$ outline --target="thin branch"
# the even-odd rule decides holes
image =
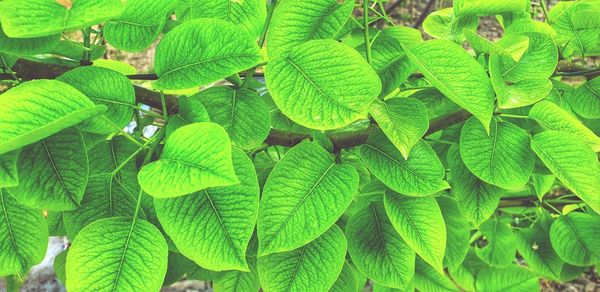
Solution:
[[[413,25],[413,28],[419,28],[429,13],[435,3],[435,0],[429,0],[418,18]]]

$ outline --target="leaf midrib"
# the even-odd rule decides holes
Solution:
[[[17,255],[21,270],[25,267],[25,263],[23,261],[22,257],[20,256],[18,247],[15,236],[13,231],[11,222],[9,217],[4,198],[4,192],[1,188],[0,191],[0,205],[2,205],[3,214],[5,218],[11,242],[11,245]],[[21,273],[21,271],[18,272]]]
[[[67,197],[75,206],[79,206],[80,204],[79,203],[71,192],[67,187],[61,175],[49,150],[45,140],[43,139],[40,141],[50,162],[53,169],[54,173],[58,180],[60,184],[64,190]]]
[[[326,100],[334,104],[334,105],[344,109],[350,112],[356,113],[360,113],[360,112],[340,103],[330,96],[323,91],[297,64],[287,57],[284,57],[283,60],[294,67],[296,71],[300,73],[304,79],[308,81],[318,92],[321,95],[326,98]]]
[[[233,59],[238,58],[248,58],[255,57],[254,55],[248,54],[236,54],[238,55],[233,55],[221,56],[207,59],[195,62],[179,67],[170,70],[166,72],[161,74],[159,77],[164,78],[168,75],[188,68],[200,65],[207,63],[218,61],[222,59],[226,59],[229,58]]]
[[[224,233],[228,243],[233,250],[236,258],[242,263],[244,262],[243,258],[241,257],[239,253],[237,253],[237,249],[233,242],[233,241],[222,219],[220,214],[215,205],[207,189],[202,190],[206,196],[206,197],[210,204],[211,208],[215,214]]]
[[[335,165],[335,163],[331,163],[325,171],[313,185],[309,191],[305,194],[301,200],[288,215],[284,221],[278,228],[271,237],[263,246],[268,247],[279,234],[287,224],[291,218],[297,210],[312,193],[325,177],[331,170]]]

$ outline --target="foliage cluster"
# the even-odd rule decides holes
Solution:
[[[156,291],[182,277],[213,281],[215,291],[361,291],[369,278],[377,291],[533,291],[539,289],[539,277],[568,282],[600,262],[600,137],[600,79],[597,68],[586,67],[586,59],[600,55],[600,0],[561,1],[552,8],[525,0],[454,0],[453,7],[432,12],[422,24],[428,40],[415,28],[396,26],[385,10],[385,1],[323,0],[298,1],[232,0],[1,0],[0,5],[0,64],[3,82],[12,88],[0,95],[0,275],[21,278],[44,257],[48,236],[67,236],[73,245],[56,259],[55,270],[68,291]],[[133,53],[149,47],[161,35],[154,58],[154,73],[139,74],[127,64],[101,59],[108,45]],[[492,42],[477,33],[480,17],[494,16],[504,31],[501,39]],[[83,41],[70,40],[65,32],[81,30]],[[151,89],[142,86],[136,79],[152,79]],[[566,78],[576,74],[587,78],[568,82]],[[533,20],[541,8],[545,21]]]

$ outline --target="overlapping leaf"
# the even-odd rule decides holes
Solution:
[[[0,95],[0,108],[2,108],[2,115],[0,115],[0,148],[0,155],[50,136],[64,129],[77,124],[87,119],[103,112],[106,108],[102,106],[95,106],[93,102],[83,94],[67,84],[58,81],[44,80],[37,80],[24,83]]]
[[[553,222],[550,231],[550,238],[552,246],[560,258],[568,263],[579,266],[588,266],[600,262],[600,243],[598,239],[600,235],[600,218],[595,215],[576,212],[572,212],[560,217]]]
[[[297,123],[305,127],[322,130],[339,128],[347,125],[361,118],[366,118],[370,103],[381,91],[381,83],[376,73],[360,55],[360,54],[350,47],[332,40],[313,40],[298,46],[290,52],[272,59],[267,66],[265,74],[267,84],[274,101],[284,114]]]
[[[484,247],[476,249],[476,253],[484,262],[493,267],[506,267],[514,260],[516,251],[516,238],[509,226],[497,219],[490,219],[480,226],[479,230],[485,237],[487,243]]]
[[[515,189],[521,187],[526,184],[533,170],[535,160],[535,156],[530,147],[530,138],[528,134],[517,126],[508,122],[499,122],[495,120],[492,121],[489,136],[484,127],[473,118],[470,118],[465,124],[462,130],[460,138],[460,153],[464,163],[470,171],[483,181],[508,189]]]
[[[83,229],[74,240],[67,256],[66,269],[67,279],[66,288],[70,291],[106,290],[115,291],[133,291],[137,290],[156,291],[160,289],[167,270],[168,249],[164,238],[156,227],[145,221],[122,217],[115,217],[96,221]]]
[[[448,182],[444,181],[445,171],[442,164],[431,147],[426,143],[421,141],[416,144],[411,151],[409,159],[405,160],[397,149],[381,131],[374,131],[369,137],[366,144],[362,145],[360,151],[361,158],[370,171],[388,187],[399,193],[412,196],[425,196],[449,188]]]
[[[291,251],[272,254],[258,258],[258,269],[262,286],[265,292],[280,292],[292,291],[296,292],[307,291],[328,291],[333,285],[341,271],[345,261],[346,248],[347,243],[343,233],[337,226],[333,226],[319,237],[306,245]]]
[[[216,124],[207,122],[191,124],[180,128],[169,137],[159,160],[146,165],[138,174],[138,179],[141,186],[148,194],[160,198],[175,197],[189,194],[210,187],[231,185],[239,183],[232,164],[231,143],[224,129]],[[205,141],[199,144],[198,141]]]
[[[181,24],[166,34],[159,44],[156,49],[154,68],[159,79],[153,83],[154,87],[160,89],[186,89],[196,86],[205,85],[247,69],[259,63],[261,58],[258,46],[250,35],[240,30],[233,24],[224,21],[212,19],[198,19]]]
[[[97,134],[106,134],[117,131],[125,127],[131,120],[133,116],[133,108],[135,104],[135,94],[133,86],[128,78],[118,72],[108,69],[90,66],[70,70],[57,79],[72,86],[84,94],[96,104],[106,106],[107,110],[102,116],[96,117],[90,121],[86,121],[80,126],[85,131]]]
[[[531,146],[534,151],[542,161],[558,178],[562,183],[570,189],[596,212],[600,212],[600,195],[597,190],[600,189],[600,164],[594,151],[584,142],[578,137],[568,132],[556,131],[545,131],[533,137]]]
[[[304,142],[291,149],[275,167],[266,181],[259,210],[259,214],[257,230],[259,241],[258,255],[265,255],[277,252],[293,250],[305,245],[319,236],[330,228],[339,218],[350,204],[358,188],[358,175],[354,167],[344,164],[336,164],[333,156],[315,142]]]
[[[488,131],[494,108],[494,95],[492,85],[489,78],[482,67],[462,48],[458,45],[449,41],[437,40],[433,40],[411,47],[405,47],[406,52],[410,59],[424,75],[426,79],[446,96],[454,102],[474,115],[483,124],[486,131]]]
[[[374,281],[389,287],[404,289],[408,287],[414,274],[415,254],[407,244],[402,239],[396,231],[387,216],[382,202],[374,202],[358,210],[349,220],[346,227],[346,236],[348,240],[348,251],[357,269]]]
[[[333,37],[342,27],[353,11],[355,0],[345,0],[341,1],[333,0],[315,0],[313,1],[281,1],[275,10],[271,21],[267,44],[268,51],[271,58],[281,55],[310,40],[317,39],[328,39]]]
[[[371,104],[370,113],[376,121],[384,133],[400,152],[404,159],[408,159],[410,151],[414,145],[418,143],[421,138],[426,132],[429,127],[429,122],[427,114],[427,110],[423,103],[413,98],[395,98],[384,101],[376,100]]]
[[[172,239],[181,253],[203,267],[216,271],[227,270],[237,270],[248,271],[249,267],[246,261],[245,254],[249,242],[253,232],[258,212],[259,188],[255,171],[251,162],[241,150],[233,150],[233,164],[240,183],[236,185],[207,188],[189,195],[175,198],[161,199],[155,199],[154,203],[157,215],[162,226]]]
[[[56,211],[72,210],[79,207],[88,181],[89,168],[87,155],[83,138],[79,130],[75,128],[69,128],[57,134],[44,139],[23,149],[17,163],[19,178],[19,185],[9,189],[11,193],[22,204],[35,208]]]
[[[222,19],[240,26],[252,36],[257,37],[261,34],[267,13],[265,0],[246,0],[242,1],[220,0],[213,1],[193,0],[190,3],[190,9],[187,16],[192,19],[199,18],[209,18]]]
[[[446,245],[446,230],[444,220],[438,204],[433,197],[428,197],[418,198],[402,196],[393,192],[386,192],[384,202],[385,208],[390,221],[398,233],[407,244],[426,262],[440,272],[443,271],[443,263]]]
[[[190,98],[199,100],[205,107],[212,121],[219,124],[224,127],[233,143],[237,146],[243,149],[253,149],[261,145],[267,137],[269,133],[271,122],[270,115],[266,105],[263,100],[256,92],[246,89],[242,89],[236,90],[229,87],[214,87],[205,90]]]
[[[0,276],[19,275],[24,276],[31,267],[44,259],[48,242],[48,231],[44,217],[41,211],[24,206],[20,204],[4,189],[0,188],[0,208],[2,211],[0,214]]]
[[[74,30],[97,24],[114,17],[118,16],[122,11],[122,4],[120,0],[74,0],[58,1],[36,0],[25,1],[15,0],[5,0],[0,5],[0,11],[2,11],[2,24],[5,32],[8,36],[18,38],[41,37],[55,34],[70,30]]]

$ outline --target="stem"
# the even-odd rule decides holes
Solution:
[[[384,7],[382,2],[380,1],[377,2],[377,3],[380,10],[383,15],[383,18],[385,22],[389,25],[393,26],[395,25],[391,19],[389,17],[387,13],[385,8]]]
[[[109,124],[116,130],[122,134],[128,139],[134,143],[139,147],[143,147],[145,146],[128,133],[118,126],[107,117],[103,115],[104,120]]]
[[[540,4],[544,15],[545,21],[547,23],[549,23],[549,16],[546,3],[546,0],[540,0]]]
[[[133,109],[138,111],[139,112],[143,112],[143,113],[153,117],[156,118],[163,118],[163,116],[156,113],[142,108],[138,106],[133,106]]]
[[[258,44],[261,49],[262,49],[266,40],[267,34],[269,30],[270,23],[272,18],[275,7],[277,4],[277,0],[272,0],[271,5],[268,6],[267,11],[267,19],[266,17],[265,23],[263,27],[263,30],[259,38]],[[244,82],[241,84],[241,88],[246,88],[250,85],[250,81],[253,77],[256,72],[257,67],[254,67],[245,77]]]
[[[163,91],[161,91],[160,94],[162,109],[163,113],[163,117],[165,124],[167,123],[169,119],[168,114],[167,105],[165,95]]]
[[[366,52],[367,61],[370,65],[371,63],[371,45],[369,35],[369,7],[368,5],[369,1],[367,0],[363,0],[363,9],[364,13],[363,22],[363,29],[364,37]]]
[[[82,59],[80,63],[81,66],[87,66],[91,65],[91,60],[90,62],[91,56],[91,38],[90,29],[89,27],[82,30],[83,34],[83,45],[85,49],[83,53]]]

